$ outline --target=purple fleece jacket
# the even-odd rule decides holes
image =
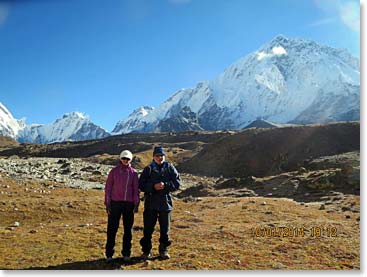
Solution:
[[[138,176],[137,171],[130,165],[127,166],[120,163],[110,171],[106,182],[105,189],[105,205],[108,206],[111,204],[111,201],[123,201],[132,202],[136,205],[140,204],[139,203],[139,199]]]

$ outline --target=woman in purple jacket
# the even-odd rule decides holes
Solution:
[[[123,220],[124,231],[121,255],[122,254],[124,262],[130,262],[132,231],[134,220],[134,213],[138,212],[139,199],[138,176],[137,171],[132,167],[130,163],[133,157],[131,151],[125,150],[120,153],[120,163],[109,172],[105,188],[105,201],[106,211],[108,215],[106,253],[106,261],[109,263],[113,261],[112,257],[114,253],[115,239],[118,230],[121,216]]]

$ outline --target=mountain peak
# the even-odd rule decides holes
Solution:
[[[88,119],[88,118],[84,113],[80,112],[72,112],[68,113],[65,113],[62,117],[62,119],[70,118],[75,119]]]
[[[270,41],[270,44],[279,43],[288,43],[289,41],[289,39],[281,34],[280,34],[276,36]]]
[[[18,120],[14,118],[7,108],[0,102],[0,135],[8,136],[14,138],[18,135],[19,131],[23,129],[25,126],[25,119]]]

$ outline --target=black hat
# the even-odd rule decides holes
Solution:
[[[162,146],[156,146],[155,148],[154,146],[153,156],[154,156],[158,154],[163,155],[165,155],[165,153]]]

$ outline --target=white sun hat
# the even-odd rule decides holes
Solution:
[[[128,158],[128,159],[132,160],[133,156],[131,152],[129,150],[125,150],[121,152],[120,155],[120,159],[124,158]]]

